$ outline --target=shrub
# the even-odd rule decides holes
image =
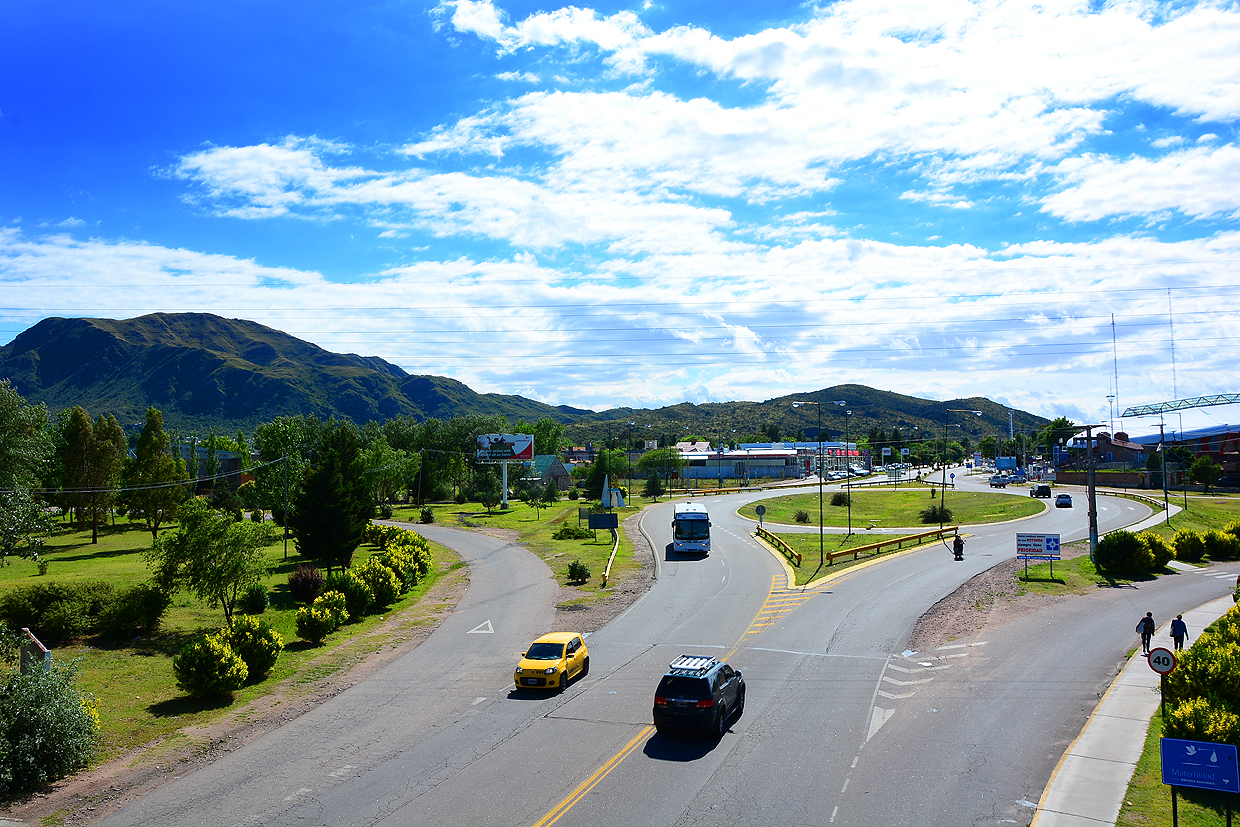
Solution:
[[[334,631],[342,626],[349,618],[345,596],[339,591],[328,591],[316,599],[312,607],[321,611],[326,612],[330,623],[330,631]]]
[[[334,574],[325,581],[324,589],[328,591],[338,591],[344,595],[349,618],[355,621],[359,620],[363,617],[374,601],[374,596],[367,584],[352,571],[347,570]]]
[[[1236,520],[1228,523],[1223,527],[1222,531],[1235,537],[1240,540],[1240,520]]]
[[[0,623],[14,629],[29,627],[46,643],[59,643],[79,635],[90,629],[101,612],[113,599],[114,591],[112,584],[104,581],[87,581],[71,584],[58,583],[53,581],[17,587],[0,597]]]
[[[419,518],[420,523],[425,524],[432,524],[435,520],[434,510],[429,506],[425,506],[421,508]]]
[[[323,591],[325,582],[322,572],[313,566],[305,565],[299,565],[289,575],[288,579],[289,591],[295,603],[311,604]]]
[[[419,582],[419,575],[417,559],[415,555],[403,550],[392,549],[384,552],[376,558],[395,574],[400,584],[400,593],[403,594]]]
[[[222,632],[229,646],[244,661],[247,668],[249,682],[256,682],[265,678],[277,661],[278,656],[284,645],[282,637],[264,622],[246,615],[235,616],[231,626]]]
[[[1147,545],[1138,537],[1130,532],[1121,530],[1108,534],[1099,541],[1095,550],[1095,562],[1100,571],[1113,576],[1139,576],[1147,574],[1153,569],[1153,557]]]
[[[25,675],[13,670],[0,687],[0,796],[7,797],[29,791],[87,765],[93,756],[99,723],[94,701],[80,693],[73,684],[77,669],[54,664],[50,670],[34,669]]]
[[[1143,532],[1138,536],[1150,555],[1154,571],[1161,571],[1169,562],[1175,558],[1175,552],[1173,547],[1159,535],[1148,532]]]
[[[1210,529],[1203,532],[1201,536],[1206,548],[1206,553],[1213,561],[1228,561],[1240,559],[1240,538],[1229,532]]]
[[[831,498],[831,506],[846,506],[850,505],[850,495],[846,492],[834,492]]]
[[[589,566],[579,560],[575,560],[568,565],[568,581],[582,583],[588,581],[591,576],[591,570]]]
[[[951,510],[942,504],[933,504],[919,512],[920,519],[923,524],[944,523],[951,522],[953,516]]]
[[[809,523],[809,515],[807,511],[803,510],[797,510],[795,513],[795,521],[798,523]]]
[[[250,518],[252,522],[258,523],[262,523],[265,521],[264,512],[257,509],[255,509],[250,512]]]
[[[119,639],[141,634],[149,634],[157,630],[171,602],[171,595],[152,584],[143,583],[134,586],[121,593],[101,613],[96,625],[96,631],[106,639]]]
[[[576,501],[579,499],[580,495],[578,488],[574,487],[569,489],[568,494],[568,499],[572,501]]]
[[[379,514],[381,519],[388,520],[392,520],[394,512],[391,504],[384,502],[379,507]]]
[[[389,606],[397,600],[401,592],[399,580],[394,572],[379,560],[371,557],[352,570],[366,585],[370,589],[375,607],[384,607]]]
[[[1189,530],[1181,530],[1176,532],[1172,542],[1174,547],[1176,559],[1191,563],[1200,562],[1205,555],[1206,551],[1205,543],[1200,534]]]
[[[248,587],[238,602],[238,605],[242,612],[249,614],[261,614],[270,606],[270,600],[267,588],[264,584],[254,583]]]
[[[1195,697],[1185,701],[1169,711],[1164,730],[1164,737],[1180,739],[1213,742],[1229,743],[1240,747],[1240,717],[1204,697]]]
[[[589,539],[593,536],[593,532],[589,529],[574,523],[566,522],[552,534],[552,539],[561,540],[576,540]]]
[[[173,660],[173,670],[178,686],[191,697],[198,698],[228,697],[243,686],[248,676],[248,669],[245,662],[229,645],[221,633],[204,636],[187,644]]]
[[[311,643],[321,643],[333,629],[332,621],[328,613],[320,609],[311,606],[298,608],[296,615],[296,626],[298,637]]]

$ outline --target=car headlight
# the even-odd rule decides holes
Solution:
[[[550,667],[544,670],[544,674],[549,675],[555,674],[559,671],[559,667]]]
[[[521,667],[517,667],[515,670],[515,674],[518,675],[522,674],[522,670],[523,671]]]

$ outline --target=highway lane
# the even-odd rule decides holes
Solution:
[[[777,562],[748,535],[753,525],[732,514],[753,493],[710,498],[717,550],[705,559],[677,559],[664,548],[670,537],[670,504],[649,508],[642,522],[660,557],[657,585],[627,613],[589,639],[593,671],[562,696],[529,695],[511,690],[510,672],[517,650],[550,625],[553,584],[540,560],[489,538],[466,540],[443,528],[435,539],[455,545],[482,543],[464,554],[474,567],[470,591],[456,614],[423,645],[381,674],[271,735],[149,796],[105,823],[384,824],[535,824],[550,814],[557,824],[708,823],[827,823],[837,811],[858,806],[847,792],[878,784],[875,744],[919,724],[917,700],[883,698],[886,677],[907,675],[892,667],[914,622],[929,606],[969,577],[1011,553],[1013,525],[988,529],[970,539],[966,562],[956,564],[942,545],[921,549],[850,573],[822,590],[784,590]],[[746,671],[749,705],[721,743],[653,735],[648,727],[654,685],[668,662],[681,652],[732,653],[732,661]],[[1018,525],[1033,530],[1074,520],[1053,510]],[[1108,508],[1103,519],[1124,520],[1123,507]],[[900,791],[918,801],[917,784],[905,784]],[[864,805],[848,823],[869,823]],[[885,813],[899,812],[898,799],[890,799]]]

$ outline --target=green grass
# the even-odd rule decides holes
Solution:
[[[1172,824],[1170,788],[1162,783],[1159,743],[1163,730],[1163,720],[1159,709],[1152,719],[1142,755],[1138,762],[1116,821],[1116,827],[1162,827]],[[1180,787],[1177,793],[1177,809],[1178,823],[1184,827],[1223,827],[1226,823],[1227,797],[1231,798],[1233,817],[1240,812],[1240,796]]]
[[[940,502],[938,495],[932,498],[926,489],[902,489],[852,490],[852,523],[854,528],[868,526],[870,520],[877,520],[880,527],[914,527],[922,525],[919,514],[923,509]],[[986,492],[958,492],[948,490],[947,506],[952,515],[950,523],[971,525],[1001,522],[1041,513],[1043,500]],[[799,509],[810,515],[808,525],[818,526],[819,506],[819,493],[815,490],[764,500],[760,503],[766,507],[765,523],[796,524],[795,515]],[[848,507],[830,505],[834,491],[825,491],[823,498],[823,525],[844,528],[848,523]],[[743,507],[739,512],[744,516],[757,520],[754,503]]]
[[[112,643],[91,638],[54,650],[54,659],[79,663],[79,688],[97,698],[101,724],[100,761],[160,737],[173,735],[184,727],[211,723],[255,699],[278,690],[282,696],[294,698],[310,691],[314,682],[349,667],[376,650],[404,642],[435,608],[418,605],[432,585],[457,564],[459,557],[445,547],[432,544],[436,560],[431,575],[380,615],[371,615],[330,635],[321,646],[296,639],[295,608],[287,591],[287,575],[301,560],[291,542],[287,561],[280,541],[265,549],[270,569],[265,581],[271,593],[272,605],[261,617],[282,635],[286,646],[266,680],[243,687],[232,701],[195,701],[181,694],[172,675],[172,658],[195,634],[217,630],[224,621],[222,609],[210,607],[184,591],[176,594],[159,632],[148,638]],[[0,592],[21,585],[45,581],[67,582],[102,579],[123,588],[149,578],[143,555],[152,538],[144,526],[121,521],[101,533],[98,545],[90,544],[90,533],[58,528],[40,556],[49,562],[47,575],[39,575],[37,563],[20,559],[0,570]],[[362,545],[355,556],[355,565],[378,550]]]
[[[1165,520],[1149,531],[1170,540],[1178,530],[1190,530],[1199,532],[1212,529],[1220,529],[1231,521],[1240,520],[1240,497],[1231,495],[1221,496],[1210,496],[1190,495],[1188,499],[1188,508],[1171,516],[1169,525]],[[1183,507],[1185,499],[1170,496],[1170,504]]]
[[[621,527],[620,544],[607,589],[602,586],[602,578],[613,544],[611,533],[605,530],[595,532],[596,536],[586,540],[554,540],[551,535],[566,523],[577,524],[578,510],[590,504],[585,500],[571,501],[566,499],[538,511],[520,502],[511,502],[508,510],[493,509],[489,512],[477,504],[443,504],[434,506],[436,522],[446,525],[486,529],[506,529],[516,532],[520,543],[547,563],[560,585],[576,589],[581,596],[566,602],[578,603],[606,597],[618,581],[638,567],[633,555],[632,542]],[[569,583],[567,568],[576,559],[590,567],[591,577],[585,584]],[[421,508],[404,507],[395,509],[394,519],[417,522]],[[621,525],[628,516],[641,510],[640,506],[635,505],[614,510]],[[641,497],[632,501],[640,504]]]

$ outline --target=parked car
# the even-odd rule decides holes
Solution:
[[[515,670],[514,681],[518,688],[557,688],[563,692],[572,678],[588,674],[590,665],[589,653],[580,634],[561,632],[544,635],[534,641],[522,657]]]
[[[1052,498],[1052,492],[1049,485],[1041,484],[1030,487],[1030,496],[1040,498]]]
[[[990,477],[989,482],[990,487],[995,488],[1005,488],[1008,483],[1008,478],[1001,475],[995,475]]]
[[[1068,494],[1064,493],[1056,496],[1055,501],[1055,506],[1058,508],[1072,508],[1072,497]]]
[[[653,710],[654,725],[661,732],[671,729],[689,729],[704,730],[721,739],[724,734],[731,716],[739,716],[744,708],[746,688],[742,672],[711,656],[681,655],[672,662],[656,689]]]

